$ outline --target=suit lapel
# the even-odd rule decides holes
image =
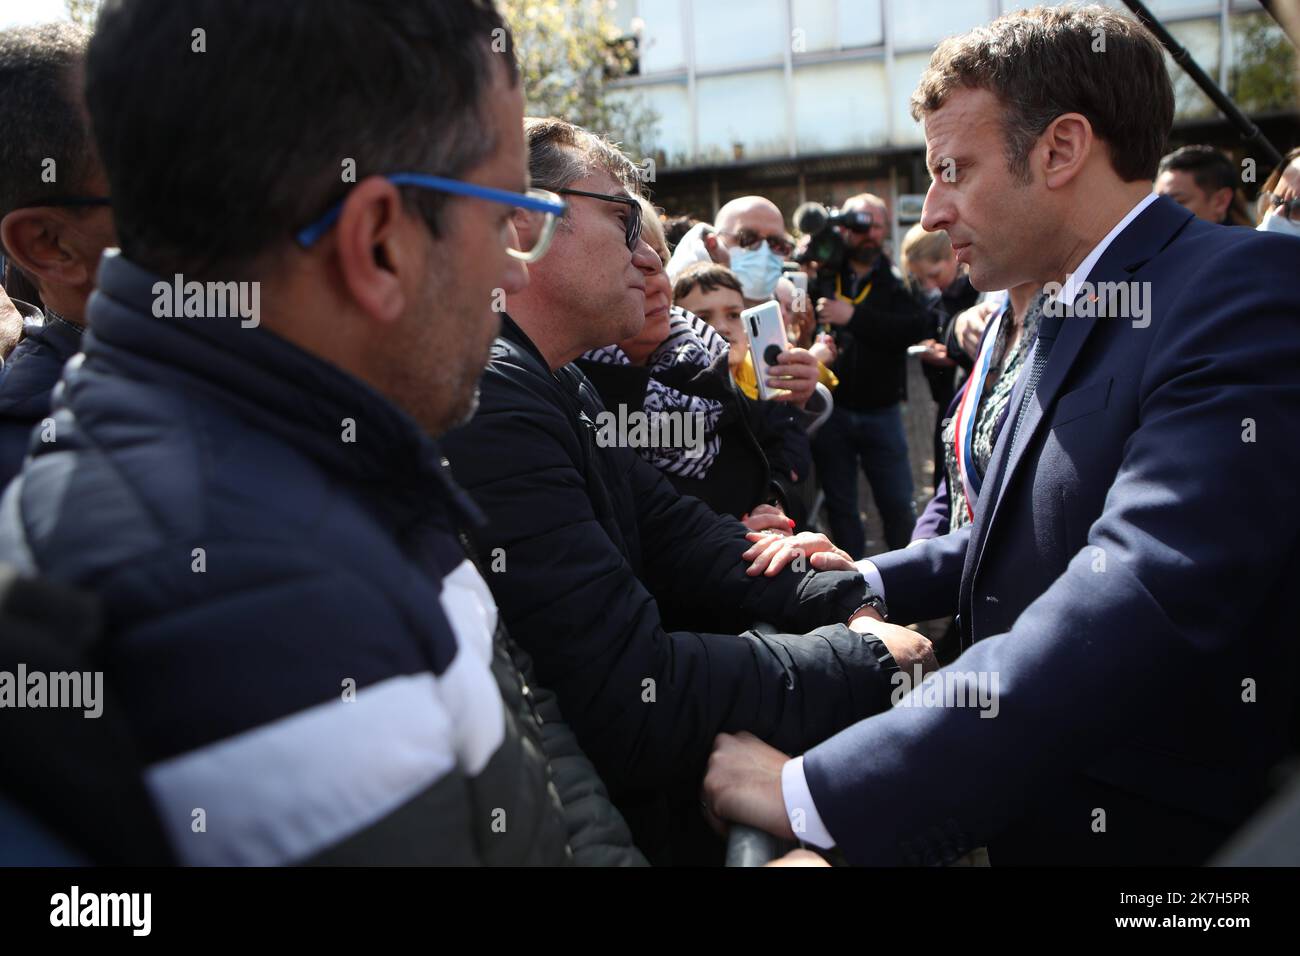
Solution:
[[[1029,406],[1014,448],[1008,448],[1028,376],[1021,374],[1009,400],[1009,413],[1000,432],[983,485],[986,493],[978,501],[964,567],[959,607],[972,637],[971,600],[973,588],[988,537],[999,516],[1004,490],[1010,487],[1024,467],[1031,467],[1037,461],[1036,439],[1070,371],[1098,322],[1130,321],[1122,317],[1079,317],[1069,308]],[[1129,282],[1142,266],[1170,243],[1194,216],[1184,208],[1166,197],[1159,197],[1113,240],[1086,278],[1092,289],[1084,288],[1074,302],[1080,303],[1102,283]],[[1032,363],[1032,355],[1026,359],[1025,369]],[[1077,311],[1088,312],[1080,305]]]

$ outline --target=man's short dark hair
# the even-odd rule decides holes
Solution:
[[[675,250],[677,245],[690,229],[700,221],[690,215],[682,215],[669,218],[665,223],[665,238],[670,250]]]
[[[556,192],[597,171],[606,171],[634,197],[643,193],[637,167],[606,137],[555,117],[526,117],[524,127],[529,153],[530,182],[533,186]]]
[[[1188,145],[1180,148],[1163,157],[1159,163],[1158,172],[1183,171],[1190,173],[1198,188],[1211,195],[1223,188],[1235,189],[1237,184],[1237,171],[1229,158],[1213,146],[1205,145]]]
[[[0,133],[0,219],[23,203],[79,195],[97,166],[93,137],[81,100],[80,86],[89,32],[75,24],[61,22],[0,31],[0,88],[3,92],[5,127]],[[46,168],[52,168],[54,182],[47,182]]]
[[[1029,181],[1028,154],[1041,133],[1059,116],[1074,111],[1087,117],[1098,137],[1107,143],[1113,168],[1124,182],[1153,179],[1173,121],[1174,97],[1159,41],[1135,19],[1095,5],[1083,7],[1034,8],[1005,15],[965,34],[941,41],[911,98],[912,116],[918,121],[941,107],[951,93],[961,88],[989,90],[1003,103],[1007,166],[1021,182]]]
[[[495,63],[501,63],[511,83],[519,77],[508,32],[490,0],[109,0],[100,14],[88,54],[87,100],[111,190],[120,245],[129,258],[158,273],[240,272],[346,195],[351,184],[371,175],[410,170],[456,178],[494,151],[484,114]],[[403,187],[404,200],[436,229],[443,194]],[[355,162],[355,178],[344,179],[348,161]]]
[[[734,291],[743,297],[742,286],[737,276],[728,268],[720,264],[711,262],[698,262],[687,267],[678,274],[673,286],[673,298],[675,302],[698,289],[706,294],[724,288]]]

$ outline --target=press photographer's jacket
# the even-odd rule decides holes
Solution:
[[[882,253],[865,279],[854,285],[851,271],[846,268],[841,280],[845,297],[857,288],[860,294],[870,285],[870,290],[854,308],[853,316],[846,326],[831,327],[840,351],[833,368],[841,383],[835,393],[836,407],[854,411],[868,411],[890,406],[906,398],[907,347],[935,334],[933,314],[908,289],[888,257]]]

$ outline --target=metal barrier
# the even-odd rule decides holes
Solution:
[[[795,848],[795,844],[780,839],[760,830],[748,826],[732,825],[729,830],[725,866],[730,867],[757,867],[780,857]]]
[[[763,831],[748,826],[732,824],[728,832],[725,867],[757,867],[780,857],[796,848],[797,844],[777,838]],[[751,629],[759,633],[768,634],[779,633],[778,629],[768,621],[753,622]]]

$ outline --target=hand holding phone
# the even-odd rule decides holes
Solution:
[[[760,399],[769,400],[773,395],[766,381],[774,367],[778,365],[780,355],[786,348],[788,342],[778,302],[772,301],[744,310],[740,315],[749,343],[750,354],[756,373]]]

